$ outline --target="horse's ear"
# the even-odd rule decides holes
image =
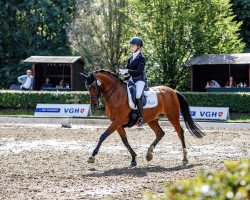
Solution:
[[[95,75],[91,73],[88,77],[90,77],[90,79],[94,81],[96,79]]]

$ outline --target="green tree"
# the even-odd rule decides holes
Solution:
[[[11,0],[13,1],[2,0],[0,3],[1,8],[0,11],[0,87],[7,86],[16,81],[16,77],[25,72],[26,66],[20,62],[31,55],[70,55],[71,51],[69,45],[66,32],[66,28],[69,22],[73,19],[74,15],[75,5],[74,0]]]
[[[245,52],[250,52],[250,1],[248,0],[233,0],[231,1],[233,5],[233,10],[236,15],[236,20],[238,21],[242,21],[243,23],[240,33],[243,39],[243,40],[246,44]]]
[[[77,0],[77,6],[78,10],[77,13],[78,17],[76,17],[69,30],[68,34],[71,44],[72,49],[75,54],[81,55],[85,59],[87,63],[86,67],[89,69],[104,68],[114,71],[120,66],[120,62],[123,50],[123,36],[127,33],[124,25],[126,18],[124,11],[127,5],[126,0]]]
[[[143,37],[148,45],[145,45],[145,49],[151,57],[151,66],[148,66],[148,75],[153,84],[166,84],[171,87],[179,89],[186,89],[189,81],[189,71],[184,65],[185,61],[193,54],[224,53],[237,53],[242,52],[244,48],[244,44],[241,40],[238,32],[241,24],[233,20],[234,18],[232,10],[228,0],[153,0],[131,0],[130,2],[132,13],[137,13],[136,18],[133,14],[133,18],[137,33]]]

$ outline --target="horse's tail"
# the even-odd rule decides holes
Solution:
[[[198,125],[194,122],[191,116],[190,111],[189,105],[186,99],[183,95],[178,92],[176,92],[177,96],[179,101],[180,107],[185,124],[190,133],[195,136],[199,138],[201,138],[205,135]]]

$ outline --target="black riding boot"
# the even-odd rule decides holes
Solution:
[[[138,122],[138,126],[142,126],[144,122],[143,117],[143,107],[141,99],[136,99],[137,106],[138,110],[139,117]]]

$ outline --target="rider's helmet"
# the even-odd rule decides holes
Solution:
[[[130,45],[133,44],[131,45],[135,44],[139,46],[139,47],[143,47],[143,42],[141,38],[139,37],[133,37],[130,41]]]

